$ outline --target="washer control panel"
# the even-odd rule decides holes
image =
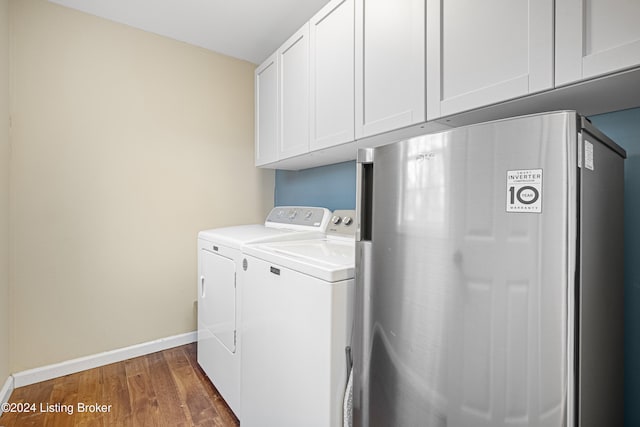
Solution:
[[[281,206],[273,208],[266,219],[266,223],[302,226],[316,228],[323,231],[330,213],[326,208],[311,207]]]
[[[354,220],[355,216],[355,210],[337,210],[333,212],[333,213],[328,225],[327,230],[327,234],[337,235],[344,236],[355,236],[355,229],[356,229]]]

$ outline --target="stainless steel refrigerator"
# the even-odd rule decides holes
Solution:
[[[554,112],[491,122],[418,137],[358,152],[356,307],[353,342],[353,420],[355,426],[405,427],[562,426],[623,426],[623,165],[626,152],[575,112]]]

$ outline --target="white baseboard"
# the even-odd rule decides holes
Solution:
[[[13,375],[13,387],[20,387],[78,372],[118,362],[132,358],[195,342],[197,339],[197,332],[191,332],[183,334],[177,335],[148,342],[92,355],[79,358],[59,363],[19,372]]]
[[[9,399],[14,389],[14,380],[13,376],[9,376],[0,390],[0,405],[4,403],[8,402]],[[0,415],[2,412],[0,407],[0,409]]]
[[[0,415],[3,413],[2,408],[2,404],[7,403],[14,389],[14,379],[11,375],[9,377],[5,382],[3,386],[0,390]]]

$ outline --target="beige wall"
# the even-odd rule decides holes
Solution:
[[[195,330],[196,270],[196,238],[198,230],[233,224],[261,221],[273,204],[274,172],[258,170],[253,166],[253,77],[254,65],[58,6],[42,0],[12,0],[10,13],[12,28],[12,128],[11,201],[12,371],[17,371]]]
[[[8,51],[9,39],[8,0],[0,0],[0,389],[10,374],[9,361],[9,338],[10,334],[9,323],[9,275],[8,271],[9,259],[9,127],[8,123],[9,111],[9,55]]]

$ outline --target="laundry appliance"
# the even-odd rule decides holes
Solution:
[[[278,426],[283,427],[342,427],[342,408],[348,369],[345,350],[349,344],[352,327],[352,313],[354,277],[354,211],[335,211],[324,238],[247,245],[244,249],[246,264],[242,272],[243,288],[242,427]]]
[[[576,112],[552,112],[490,122],[412,138],[358,153],[356,314],[353,344],[353,413],[355,427],[397,426],[452,427],[590,427],[623,425],[623,192],[625,151]]]
[[[198,234],[198,343],[197,358],[200,365],[237,417],[242,421],[242,412],[240,404],[240,362],[242,343],[242,338],[238,327],[242,308],[241,293],[242,284],[241,277],[238,273],[242,267],[241,249],[248,243],[323,237],[332,214],[328,209],[315,207],[275,207],[269,214],[264,224],[241,225],[202,231]]]

